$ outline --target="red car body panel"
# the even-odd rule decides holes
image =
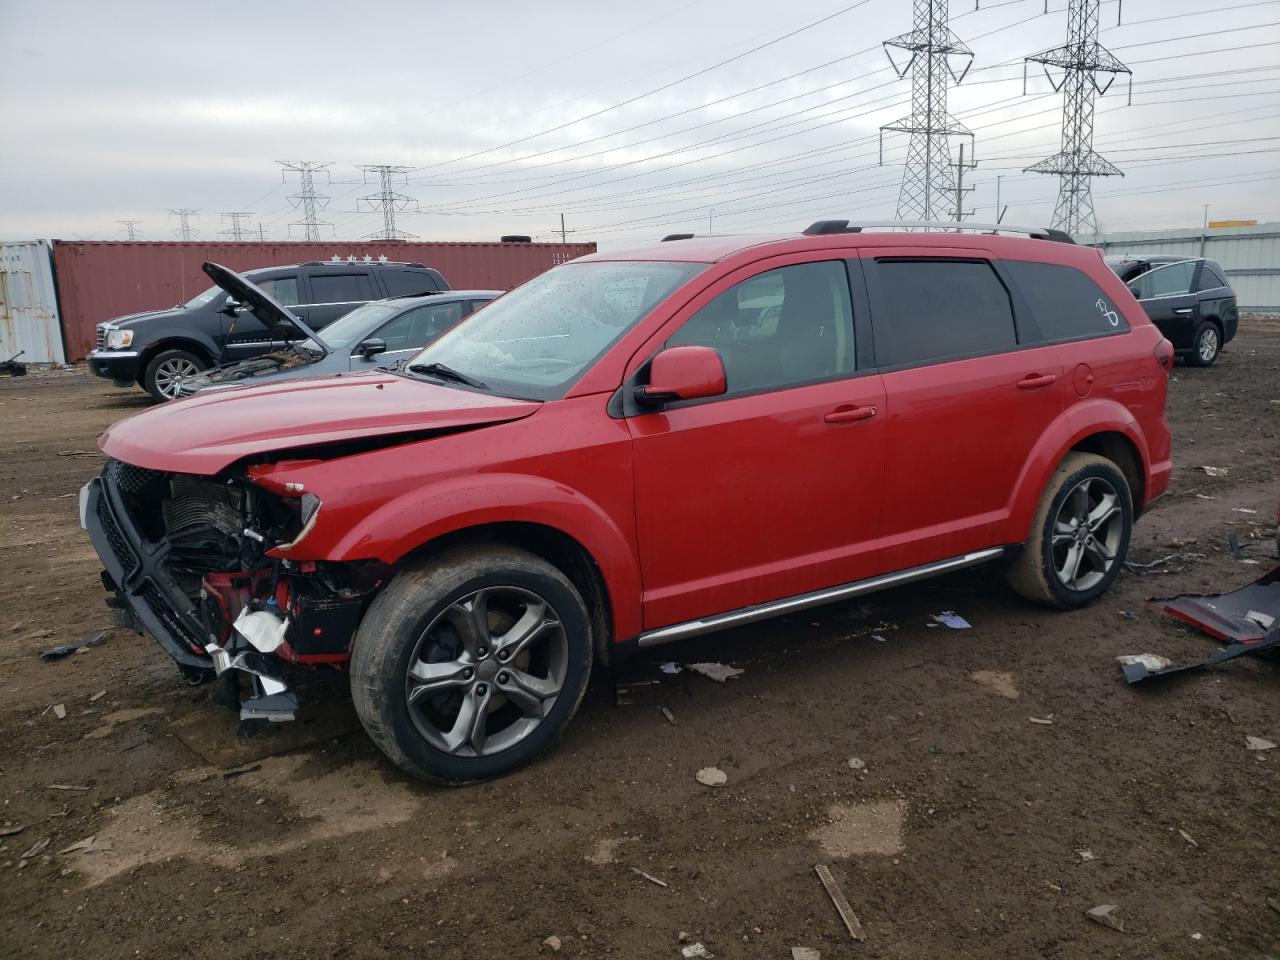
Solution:
[[[757,394],[716,398],[624,417],[609,405],[619,389],[693,313],[739,280],[784,264],[922,252],[899,235],[867,233],[747,241],[731,238],[680,241],[585,259],[689,261],[709,264],[641,319],[559,399],[542,403],[514,400],[382,374],[249,388],[180,401],[123,421],[102,436],[106,454],[143,467],[210,475],[243,458],[275,453],[278,462],[253,465],[249,477],[276,491],[305,489],[322,501],[314,529],[298,545],[274,554],[296,560],[379,560],[391,565],[441,536],[489,524],[534,524],[557,530],[583,546],[600,571],[609,598],[615,642],[660,627],[1025,539],[1044,486],[1067,450],[1096,433],[1118,434],[1133,446],[1142,475],[1139,507],[1166,490],[1170,467],[1170,437],[1164,417],[1166,374],[1155,353],[1163,338],[1095,250],[1055,242],[984,235],[928,234],[930,255],[1057,263],[1083,269],[1119,306],[1131,330],[1124,335],[1023,348],[988,356],[848,377]],[[351,439],[422,433],[378,449],[324,457],[313,449]],[[288,460],[288,450],[301,448],[308,459]]]

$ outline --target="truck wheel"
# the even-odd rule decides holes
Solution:
[[[593,649],[589,616],[580,594],[560,570],[529,552],[499,544],[458,548],[399,572],[373,601],[354,640],[350,681],[355,709],[372,740],[400,767],[424,779],[450,785],[498,777],[529,763],[557,740],[580,704],[588,684]]]
[[[1206,319],[1197,326],[1193,339],[1193,348],[1188,360],[1191,365],[1201,367],[1207,367],[1214,363],[1221,348],[1221,335],[1216,324]]]
[[[203,359],[190,351],[179,349],[162,350],[150,360],[143,374],[142,385],[157,402],[165,402],[180,397],[182,383],[196,376],[208,366]]]
[[[1014,590],[1027,599],[1061,609],[1084,607],[1103,593],[1117,577],[1126,557],[1133,521],[1132,497],[1126,478],[1113,462],[1097,455],[1074,452],[1067,455],[1052,475],[1039,504],[1027,543],[1009,571],[1009,581]]]

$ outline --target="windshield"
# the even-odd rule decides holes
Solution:
[[[192,309],[204,306],[219,297],[225,296],[225,292],[219,286],[213,286],[198,295],[184,304],[186,308]]]
[[[383,322],[405,309],[405,303],[394,304],[373,302],[356,308],[323,328],[322,336],[326,344],[332,348],[344,347],[361,339]]]
[[[562,264],[496,300],[424,348],[406,367],[438,363],[485,385],[494,392],[536,399],[559,397],[588,366],[678,286],[706,268],[704,264],[663,262],[587,262]]]

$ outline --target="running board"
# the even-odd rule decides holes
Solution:
[[[996,547],[928,564],[816,591],[661,628],[641,634],[637,639],[638,646],[644,648],[766,619],[786,613],[810,608],[923,579],[943,573],[980,564],[996,558],[1004,553],[1004,547]]]

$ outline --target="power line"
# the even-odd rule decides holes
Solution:
[[[317,211],[327,206],[330,199],[327,195],[317,193],[315,187],[315,175],[323,173],[328,181],[328,169],[333,163],[301,160],[298,161],[276,161],[282,167],[281,174],[282,182],[286,180],[290,173],[296,173],[300,186],[299,192],[287,197],[293,208],[302,210],[302,219],[289,224],[289,227],[299,226],[303,228],[304,241],[320,241],[320,227],[327,227],[332,231],[333,223],[318,220]]]
[[[174,234],[184,241],[192,240],[198,231],[192,223],[193,218],[198,221],[199,210],[195,208],[176,208],[167,210],[170,215],[178,219],[178,224]]]
[[[419,239],[417,235],[398,230],[396,226],[396,212],[405,210],[411,202],[416,204],[414,198],[396,192],[393,186],[394,182],[405,182],[412,167],[391,165],[363,165],[359,168],[366,174],[366,180],[370,173],[376,173],[380,178],[380,192],[358,199],[357,206],[362,202],[368,204],[370,210],[381,210],[383,215],[383,230],[365,236],[364,239],[398,240],[407,239]]]

